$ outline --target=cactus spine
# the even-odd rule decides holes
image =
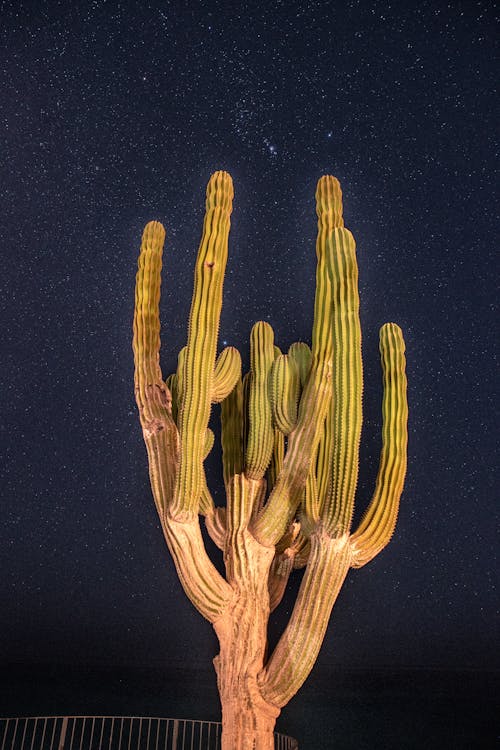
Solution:
[[[300,341],[282,355],[269,323],[256,322],[250,335],[251,369],[242,380],[240,354],[231,346],[216,354],[233,194],[232,180],[226,172],[215,172],[208,183],[205,220],[196,265],[186,347],[179,354],[177,371],[164,380],[159,365],[160,336],[159,305],[164,227],[151,221],[144,230],[138,264],[134,326],[135,394],[148,455],[151,485],[162,528],[184,590],[196,608],[212,623],[220,641],[220,652],[214,661],[223,710],[223,750],[272,750],[275,718],[306,679],[318,655],[333,605],[349,569],[364,566],[386,546],[394,531],[406,468],[407,413],[404,341],[400,327],[390,322],[379,331],[384,390],[381,460],[374,495],[357,531],[351,532],[361,427],[362,367],[355,241],[343,224],[341,187],[334,176],[321,177],[316,192],[318,223],[316,289],[311,349]],[[213,434],[208,425],[212,403],[221,402],[221,433],[226,506],[216,508],[206,483],[203,464],[213,445]],[[272,655],[266,653],[268,616],[280,601],[293,568],[306,567],[292,616]],[[219,575],[205,551],[199,524],[201,514],[215,543],[223,550],[227,577]]]

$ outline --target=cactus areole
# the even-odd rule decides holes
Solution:
[[[240,353],[232,346],[216,353],[233,197],[232,177],[224,171],[212,174],[206,190],[206,213],[196,264],[186,346],[179,353],[177,371],[164,379],[159,365],[160,339],[159,307],[164,226],[155,221],[148,223],[143,234],[136,280],[133,346],[135,365],[135,394],[148,455],[151,485],[163,532],[184,590],[196,609],[213,624],[221,649],[214,661],[222,707],[222,750],[272,750],[274,725],[280,710],[302,686],[317,658],[336,597],[350,568],[364,566],[387,545],[394,530],[406,471],[407,411],[404,342],[400,327],[390,322],[379,330],[384,392],[381,459],[373,497],[357,529],[351,531],[362,418],[362,372],[357,263],[353,236],[343,223],[341,186],[335,176],[321,176],[315,193],[318,219],[316,288],[311,348],[300,341],[281,353],[268,322],[256,322],[250,334],[250,371],[242,378]],[[221,402],[221,435],[226,506],[216,507],[207,486],[203,465],[215,438],[208,426],[212,404]],[[306,567],[292,615],[272,654],[266,651],[269,613],[279,604],[292,570]],[[206,553],[198,517],[202,516],[213,542],[223,551],[226,575],[221,576]]]

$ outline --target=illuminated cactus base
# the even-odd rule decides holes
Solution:
[[[318,221],[316,289],[311,347],[297,342],[285,354],[276,346],[271,325],[260,321],[253,326],[250,338],[250,371],[242,379],[240,354],[231,346],[216,354],[233,194],[232,180],[226,172],[215,172],[208,184],[204,228],[195,267],[194,287],[186,345],[179,354],[177,371],[164,380],[159,363],[160,339],[159,305],[164,228],[157,222],[150,222],[144,230],[137,274],[134,323],[135,393],[149,461],[151,485],[162,528],[185,592],[199,612],[211,622],[220,642],[220,653],[214,660],[222,706],[222,750],[272,750],[275,717],[305,681],[318,655],[335,600],[349,569],[364,566],[387,545],[394,531],[406,469],[407,413],[404,343],[400,328],[391,322],[379,331],[384,386],[382,451],[374,495],[357,531],[351,531],[357,475],[361,423],[362,373],[357,264],[354,239],[343,224],[341,186],[332,175],[320,178],[316,194]],[[204,462],[215,440],[208,426],[212,403],[221,403],[221,433],[226,506],[216,508],[205,481]],[[291,618],[272,654],[266,652],[269,613],[280,603],[292,569],[306,567]],[[227,577],[221,577],[205,551],[198,516],[204,516],[208,533],[223,553]]]

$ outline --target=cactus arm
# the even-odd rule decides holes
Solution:
[[[288,356],[294,359],[298,368],[300,384],[301,389],[305,386],[311,365],[312,354],[308,345],[303,342],[295,342],[289,347]]]
[[[333,177],[325,176],[318,181],[316,193],[316,210],[318,218],[318,231],[316,245],[316,250],[318,261],[316,283],[315,324],[313,330],[313,341],[316,351],[322,347],[326,347],[324,357],[333,357],[332,338],[332,291],[331,270],[329,261],[327,245],[328,237],[334,226],[343,226],[342,209],[342,195],[339,182]],[[322,426],[316,462],[316,470],[318,497],[320,502],[325,498],[330,481],[331,463],[331,424],[335,407],[333,397],[330,401],[326,419]]]
[[[282,468],[283,464],[285,449],[285,438],[283,433],[273,424],[273,431],[274,435],[273,442],[273,446],[270,463],[267,468],[266,474],[267,488],[272,492]],[[272,373],[276,360],[283,354],[278,346],[274,345],[274,361],[271,370]],[[271,394],[271,403],[272,401],[272,392]],[[272,402],[271,407],[273,411]]]
[[[186,594],[198,611],[211,623],[215,622],[221,615],[234,597],[234,591],[218,572],[207,556],[198,521],[185,522],[169,517],[163,528],[165,537],[176,568],[179,579]]]
[[[288,438],[288,447],[283,464],[283,468],[267,503],[253,525],[252,532],[258,541],[264,545],[274,545],[279,541],[292,521],[298,505],[301,499],[319,437],[318,427],[324,419],[331,395],[331,362],[324,362],[317,364],[313,362],[309,377],[300,402],[297,425]]]
[[[297,412],[300,384],[298,368],[295,360],[287,355],[279,355],[274,361],[271,369],[270,386],[273,423],[283,434],[288,435],[295,426],[297,419]]]
[[[232,391],[241,375],[241,357],[239,351],[233,347],[226,347],[220,354],[217,359],[215,367],[213,388],[212,389],[212,402],[219,403],[225,399]]]
[[[202,493],[200,498],[199,509],[199,515],[207,516],[213,513],[215,509],[213,499],[206,483],[206,480],[204,476],[204,481]]]
[[[205,431],[202,456],[203,462],[207,458],[213,447],[215,439],[214,433],[211,429],[207,427]]]
[[[183,387],[184,371],[185,359],[187,347],[185,346],[181,348],[178,354],[178,359],[176,375],[177,389],[177,406],[179,412],[181,401],[182,401]]]
[[[380,347],[384,386],[383,409],[382,446],[380,463],[374,495],[357,531],[351,537],[353,556],[352,566],[357,568],[363,566],[376,556],[389,542],[395,527],[406,470],[407,455],[407,424],[408,410],[406,393],[407,385],[405,370],[405,345],[401,330],[396,324],[388,323],[380,329]]]
[[[226,488],[231,478],[236,474],[241,474],[243,470],[243,385],[240,377],[232,390],[221,403],[221,437],[223,470],[224,484]]]
[[[135,391],[143,433],[147,449],[152,490],[164,534],[186,594],[204,616],[211,620],[217,618],[232,596],[231,589],[219,574],[206,555],[197,520],[189,524],[178,524],[171,518],[170,511],[179,464],[179,445],[178,432],[172,417],[171,398],[169,391],[163,382],[159,363],[160,343],[159,301],[160,297],[162,251],[165,233],[163,227],[157,222],[150,222],[144,230],[138,264],[133,331],[133,346],[135,365]]]
[[[181,457],[171,512],[175,518],[190,518],[196,513],[203,486],[202,471],[204,438],[210,415],[217,340],[222,300],[222,289],[227,257],[227,251],[233,193],[232,180],[227,173],[219,171],[213,174],[208,183],[206,196],[206,211],[202,237],[195,266],[194,287],[188,329],[188,340],[183,369],[182,392],[178,421],[181,444]]]
[[[359,448],[362,420],[362,386],[361,333],[359,317],[359,298],[357,285],[358,273],[355,251],[355,242],[350,232],[343,228],[335,228],[330,237],[332,257],[333,293],[337,303],[333,308],[334,359],[333,400],[334,406],[330,413],[330,422],[326,429],[331,428],[331,480],[326,501],[323,507],[323,516],[326,527],[332,533],[337,529],[342,533],[349,530],[351,524],[357,483]]]
[[[311,537],[311,551],[295,605],[290,620],[264,669],[259,676],[259,685],[264,699],[279,707],[284,706],[300,688],[310,672],[317,658],[327,627],[331,611],[350,566],[351,552],[347,534],[334,540],[322,532],[315,532]]]
[[[163,382],[159,361],[160,337],[159,307],[161,278],[162,254],[165,232],[160,222],[149,222],[143,232],[136,279],[133,331],[133,346],[135,370],[134,375],[135,394],[144,438],[148,453],[150,478],[155,502],[160,518],[164,518],[168,506],[172,499],[179,459],[178,435],[172,415],[171,393]]]
[[[342,193],[338,182],[333,176],[324,176],[318,182],[316,195],[318,220],[318,233],[317,248],[318,256],[324,259],[331,285],[330,292],[330,319],[329,334],[333,340],[333,394],[318,457],[318,483],[320,500],[322,504],[322,516],[326,529],[331,533],[343,533],[349,529],[353,510],[358,468],[358,454],[362,419],[361,410],[362,385],[361,334],[359,316],[359,298],[357,286],[358,272],[355,251],[355,243],[351,234],[344,226],[342,215]]]
[[[301,522],[302,531],[309,537],[319,520],[319,507],[317,483],[315,467],[315,460],[313,459],[312,464],[306,482],[303,502],[301,507],[302,511],[299,515]]]
[[[250,395],[251,375],[251,371],[248,371],[244,376],[242,380],[242,399],[243,439],[242,445],[244,450],[243,455],[243,468],[244,464],[246,451],[246,447],[248,443],[249,425],[249,403]]]
[[[282,469],[285,451],[285,442],[284,435],[278,428],[274,428],[274,440],[271,460],[266,473],[267,484],[270,491],[274,488],[280,473]]]
[[[271,327],[267,322],[259,321],[252,328],[250,339],[251,372],[249,390],[249,425],[245,461],[245,475],[250,479],[259,479],[263,477],[271,459],[274,441],[270,399],[268,389],[268,381],[270,372],[274,359],[274,335]]]

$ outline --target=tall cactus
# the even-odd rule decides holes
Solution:
[[[334,602],[349,569],[364,566],[388,544],[394,530],[406,469],[407,413],[404,341],[400,327],[390,322],[379,331],[384,390],[381,462],[373,497],[357,531],[351,532],[361,427],[362,367],[355,241],[343,224],[341,187],[335,177],[323,176],[318,182],[316,200],[318,220],[316,289],[311,350],[305,343],[292,344],[287,355],[280,352],[268,322],[255,323],[250,337],[251,369],[242,380],[240,355],[232,346],[216,354],[233,194],[232,180],[226,172],[214,172],[207,186],[206,213],[196,265],[186,347],[180,352],[177,371],[164,381],[159,362],[160,336],[159,310],[161,263],[165,231],[159,222],[150,222],[144,230],[138,266],[134,323],[135,394],[148,455],[152,489],[162,528],[184,590],[196,608],[212,623],[220,643],[220,653],[214,660],[222,706],[224,750],[271,750],[276,716],[305,681],[318,655]],[[203,463],[213,444],[213,434],[208,426],[212,403],[221,402],[223,473],[227,499],[224,507],[215,507],[206,482]],[[306,567],[291,618],[273,653],[267,654],[267,626],[270,611],[279,604],[293,567]],[[226,577],[220,575],[205,552],[198,516],[203,515],[209,534],[224,553]]]

